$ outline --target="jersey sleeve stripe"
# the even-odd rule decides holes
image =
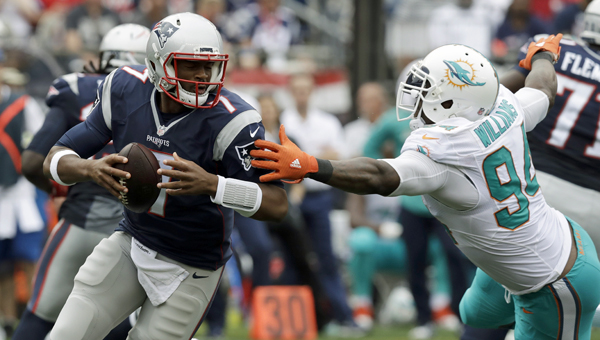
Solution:
[[[101,104],[103,116],[107,127],[112,131],[111,120],[112,116],[111,107],[111,92],[112,80],[116,70],[115,70],[106,78],[103,85],[102,94]]]
[[[241,113],[232,119],[219,133],[214,144],[213,151],[213,161],[221,161],[226,150],[242,129],[249,125],[249,124],[261,122],[261,115],[255,110],[249,110]]]
[[[74,94],[78,96],[79,95],[78,80],[78,76],[76,73],[72,73],[66,75],[62,77],[69,86],[69,87]]]

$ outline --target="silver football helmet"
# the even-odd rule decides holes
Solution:
[[[109,72],[124,65],[131,65],[144,64],[146,53],[146,45],[150,34],[150,30],[143,26],[135,24],[122,24],[111,29],[104,37],[100,45],[100,71]]]
[[[584,15],[584,29],[580,35],[581,39],[591,44],[600,45],[600,0],[595,0],[587,5]]]
[[[223,86],[226,66],[229,59],[228,55],[223,53],[223,44],[221,36],[216,27],[207,19],[199,15],[191,13],[179,13],[167,17],[156,24],[152,30],[146,49],[146,62],[150,80],[159,92],[164,92],[172,99],[186,106],[194,108],[211,108],[218,104],[220,92]],[[177,74],[176,64],[177,60],[199,60],[213,62],[211,78],[206,82],[180,78]],[[182,83],[195,84],[195,91],[193,92],[184,89]],[[206,102],[210,93],[215,93],[215,99],[208,103]],[[198,86],[206,86],[206,90],[201,92]]]
[[[411,119],[411,128],[415,129],[426,125],[422,113],[432,122],[436,123],[448,118],[463,117],[471,121],[475,121],[489,114],[495,103],[499,88],[499,82],[495,68],[486,57],[472,48],[462,45],[445,45],[432,51],[421,61],[412,66],[405,81],[400,83],[397,95],[397,117],[399,121]]]

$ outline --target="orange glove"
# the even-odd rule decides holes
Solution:
[[[554,62],[557,62],[560,56],[560,52],[561,48],[559,44],[561,39],[563,35],[560,33],[556,35],[550,35],[549,37],[540,39],[536,42],[531,42],[528,47],[526,58],[519,62],[519,66],[528,70],[531,70],[531,60],[534,55],[538,52],[548,51],[552,54],[554,58]]]
[[[283,181],[287,183],[299,183],[309,173],[316,173],[318,170],[318,164],[316,158],[302,151],[300,148],[287,138],[284,126],[281,124],[279,135],[281,145],[269,141],[261,140],[256,140],[254,145],[262,150],[251,150],[250,155],[255,158],[261,158],[267,160],[252,160],[251,164],[255,167],[270,170],[274,171],[260,177],[260,182],[266,182],[281,179],[287,179],[293,181]]]

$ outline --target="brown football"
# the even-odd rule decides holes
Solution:
[[[161,175],[157,174],[157,171],[160,167],[159,163],[155,156],[146,146],[136,143],[130,143],[123,148],[118,155],[128,158],[128,163],[118,163],[113,167],[130,173],[131,177],[128,179],[118,178],[121,184],[128,188],[128,193],[121,193],[121,203],[128,209],[137,213],[142,213],[147,211],[154,203],[160,194],[160,190],[156,184],[162,181]]]

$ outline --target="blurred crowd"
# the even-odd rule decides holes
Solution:
[[[354,1],[345,0],[1,0],[0,5],[0,107],[0,169],[9,164],[19,170],[19,155],[42,122],[45,109],[44,99],[54,78],[82,70],[85,65],[96,64],[101,37],[119,23],[135,23],[151,28],[167,14],[190,11],[210,19],[221,32],[231,60],[227,67],[226,86],[239,93],[261,113],[268,138],[277,142],[280,123],[285,125],[288,136],[309,154],[326,159],[340,159],[361,156],[377,158],[396,157],[410,131],[407,124],[396,122],[393,84],[403,80],[403,69],[433,48],[453,42],[472,46],[500,66],[499,73],[514,66],[520,48],[530,37],[543,33],[580,33],[582,14],[590,0],[384,0],[382,11],[386,26],[385,51],[390,67],[389,78],[362,84],[356,93],[351,93],[346,65],[351,58],[347,33],[361,29],[352,25]],[[319,330],[340,336],[365,335],[374,324],[395,322],[414,323],[413,339],[432,338],[435,325],[459,331],[458,304],[474,273],[474,268],[457,249],[443,226],[430,215],[419,197],[390,198],[344,194],[308,178],[300,185],[287,188],[291,211],[284,223],[272,225],[237,216],[234,242],[236,255],[229,264],[219,300],[207,318],[211,336],[222,336],[229,307],[234,307],[243,316],[248,314],[252,287],[276,284],[308,284],[314,292]],[[35,263],[49,229],[55,224],[58,201],[21,178],[10,181],[0,180],[0,322],[10,334],[27,299]],[[9,131],[3,99],[16,93],[27,94],[25,120],[20,131],[21,144],[11,148],[4,137]],[[20,253],[18,237],[25,235],[34,248]],[[16,203],[28,194],[33,203]]]

